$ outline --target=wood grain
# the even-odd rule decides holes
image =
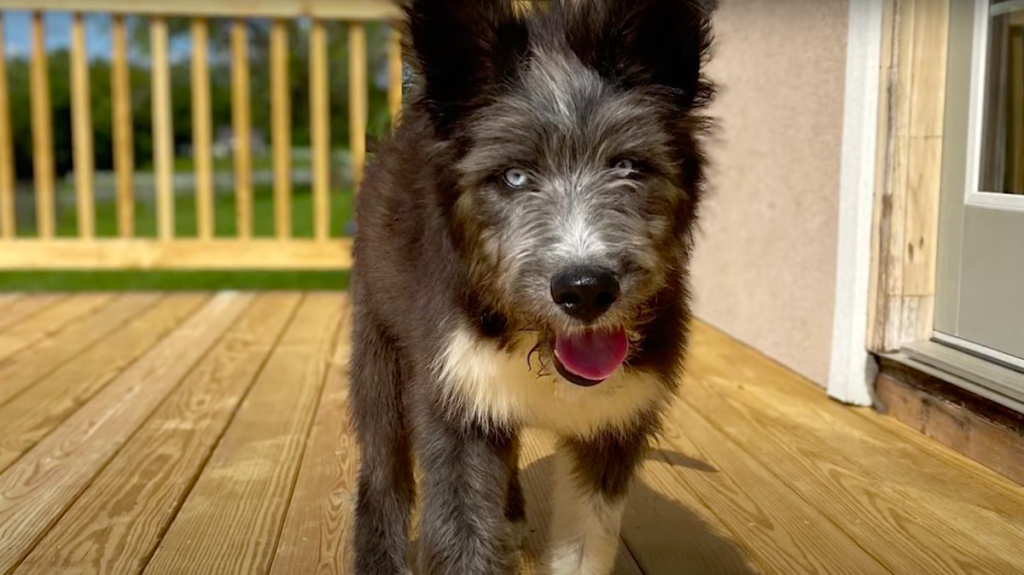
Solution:
[[[178,238],[171,241],[144,239],[101,239],[85,241],[71,239],[51,240],[10,240],[0,251],[0,269],[43,270],[160,269],[275,270],[347,270],[352,266],[351,238],[340,238],[330,242],[296,238],[286,241],[271,239],[220,239],[209,241]]]
[[[72,15],[70,58],[73,151],[78,237],[89,240],[95,236],[95,206],[94,183],[95,160],[90,79],[85,27],[81,12]]]
[[[1024,438],[1019,431],[1020,425],[1011,425],[1006,421],[995,421],[978,407],[990,407],[984,400],[964,401],[957,397],[946,398],[941,389],[927,383],[922,387],[915,383],[908,383],[900,372],[885,373],[885,367],[875,382],[875,392],[879,411],[895,419],[930,438],[986,466],[1024,487]],[[943,387],[950,385],[941,381]]]
[[[722,392],[719,378],[695,374],[688,382],[687,402],[704,414],[734,441],[742,445],[785,484],[793,486],[803,498],[851,535],[894,573],[929,573],[942,574],[997,573],[1006,572],[1010,565],[973,537],[933,512],[929,499],[904,489],[887,478],[884,469],[874,469],[857,459],[847,457],[841,449],[830,448],[817,431],[795,420],[770,413],[768,406],[742,400]],[[861,441],[859,437],[847,437],[846,442]]]
[[[199,473],[292,316],[302,296],[293,292],[261,296],[238,322],[196,367],[102,471],[68,511],[15,572],[19,575],[65,573],[91,574],[112,573],[138,573],[143,569],[191,487],[192,478]]]
[[[310,125],[313,180],[313,235],[315,239],[324,242],[330,238],[330,204],[331,168],[329,76],[326,30],[323,21],[313,20],[309,33],[310,53]]]
[[[27,297],[25,294],[17,293],[0,293],[0,311],[13,307],[17,302]]]
[[[109,294],[86,294],[59,303],[0,333],[0,362],[20,351],[52,337],[74,321],[91,313],[112,300],[113,296]]]
[[[171,103],[171,84],[169,54],[168,22],[164,16],[157,16],[150,20],[151,71],[152,87],[152,109],[154,168],[156,181],[157,237],[165,241],[172,239],[175,235],[174,164],[174,136]]]
[[[146,575],[193,573],[243,574],[264,573],[269,570],[323,384],[328,365],[333,354],[342,301],[338,294],[315,294],[307,297],[210,459],[146,569]]]
[[[292,161],[291,157],[292,141],[291,125],[292,121],[291,106],[289,64],[289,46],[288,21],[278,20],[273,23],[271,34],[271,100],[273,151],[275,235],[279,240],[291,237],[292,217],[291,201],[292,189]]]
[[[237,318],[251,304],[252,296],[227,293],[218,295],[199,313],[126,371],[31,451],[0,475],[0,539],[6,543],[0,550],[0,572],[7,573],[15,568],[101,469]]]
[[[701,414],[680,403],[665,425],[664,437],[659,444],[677,450],[687,457],[702,461],[720,472],[713,474],[695,473],[685,469],[677,470],[678,479],[690,488],[709,508],[713,509],[724,524],[742,540],[766,573],[787,574],[797,573],[858,574],[886,574],[891,573],[855,541],[816,509],[805,504],[799,494],[780,481],[745,451],[708,423]]]
[[[881,87],[875,203],[873,227],[868,346],[874,352],[892,352],[910,342],[931,336],[938,253],[938,216],[941,181],[941,156],[945,101],[949,16],[949,0],[887,0],[884,5]]]
[[[36,10],[63,12],[95,12],[128,15],[160,16],[251,17],[296,19],[304,17],[351,21],[375,21],[400,19],[402,15],[398,5],[390,0],[347,0],[336,2],[327,2],[303,0],[175,0],[171,3],[164,0],[78,0],[0,0],[0,11],[11,10],[27,11]]]
[[[209,29],[207,20],[196,18],[191,22],[192,60],[193,148],[196,184],[196,201],[197,233],[200,240],[211,240],[214,236],[214,197],[212,143],[213,132],[212,127],[211,94],[209,62]]]
[[[349,543],[351,539],[358,460],[358,447],[349,426],[348,407],[349,374],[348,363],[351,350],[351,317],[346,296],[334,354],[330,364],[314,422],[274,558],[270,575],[290,575],[296,573],[323,575],[343,575],[351,571]]]
[[[132,104],[132,93],[128,47],[128,33],[124,15],[114,15],[112,22],[111,89],[113,148],[113,156],[116,184],[118,235],[123,238],[133,237],[135,232],[135,192],[133,182],[135,168],[134,151],[134,134]]]
[[[13,238],[16,234],[17,223],[16,219],[14,150],[9,88],[8,87],[3,14],[0,14],[0,239]]]
[[[96,342],[71,361],[65,363],[0,408],[0,471],[6,468],[50,433],[114,379],[125,369],[155,345],[209,299],[207,295],[193,294],[170,295],[163,298],[150,294],[130,294],[104,310],[104,322],[82,327],[81,333]]]
[[[44,22],[42,13],[34,12],[32,19],[32,48],[30,62],[30,103],[32,122],[34,180],[36,189],[36,219],[37,235],[42,238],[53,238],[55,231],[55,170],[52,116],[48,62]]]
[[[66,297],[62,294],[37,294],[35,295],[27,295],[16,300],[17,305],[12,305],[0,317],[0,333],[50,306],[52,306]]]
[[[249,58],[249,41],[248,26],[245,20],[238,19],[233,22],[231,30],[231,69],[232,121],[234,141],[234,164],[236,207],[236,235],[242,239],[251,238],[253,233],[252,176],[252,157],[251,100]]]
[[[999,558],[1014,557],[1020,562],[1021,547],[1013,544],[1024,530],[1024,490],[1003,477],[899,424],[872,411],[844,408],[828,399],[821,389],[798,377],[766,358],[737,345],[725,336],[700,325],[695,331],[690,366],[691,372],[703,369],[699,362],[705,361],[716,376],[712,382],[702,375],[709,388],[721,393],[729,392],[746,405],[761,407],[776,414],[773,422],[761,421],[764,426],[801,425],[795,432],[805,439],[818,438],[822,452],[827,449],[853,463],[851,474],[876,477],[874,483],[885,485],[904,495],[889,495],[896,509],[908,513],[939,516],[938,521],[954,527],[962,535],[951,539],[951,546],[982,533],[989,552],[982,557]],[[932,546],[947,545],[942,536],[932,535]],[[917,548],[915,553],[932,553]],[[824,461],[829,456],[815,454]]]
[[[143,304],[149,304],[156,300],[154,296],[139,296],[133,295],[123,298],[126,302],[117,304],[102,315],[94,315],[62,332],[42,345],[27,349],[9,358],[0,365],[0,380],[3,384],[0,388],[0,406],[6,403],[88,347],[92,345],[112,330],[116,329],[131,317],[118,310],[127,310],[133,313],[139,312],[144,307],[138,307],[134,302],[141,299]]]

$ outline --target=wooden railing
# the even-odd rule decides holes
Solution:
[[[31,12],[30,90],[35,234],[28,238],[17,229],[15,172],[8,79],[0,24],[0,269],[344,269],[351,265],[349,240],[331,236],[331,150],[327,22],[340,21],[348,26],[350,155],[353,193],[361,183],[367,152],[368,81],[366,24],[376,21],[391,22],[400,15],[391,0],[0,0],[0,19],[13,10]],[[112,14],[110,90],[117,232],[115,237],[98,237],[96,222],[94,147],[90,101],[91,87],[83,13]],[[56,234],[53,121],[43,13],[71,12],[70,71],[73,162],[77,232],[73,237]],[[234,18],[230,34],[231,81],[231,122],[235,144],[233,165],[236,225],[233,238],[216,235],[210,87],[209,20],[213,18]],[[192,146],[194,162],[195,236],[179,237],[175,225],[175,155],[172,119],[168,18],[191,19]],[[138,237],[135,228],[136,197],[133,117],[126,17],[147,17],[152,98],[153,177],[155,181],[156,237]],[[253,227],[253,172],[250,63],[247,24],[249,18],[272,19],[269,50],[270,75],[273,236],[256,238]],[[311,238],[292,235],[292,119],[289,83],[289,21],[309,18],[310,146],[312,210]],[[402,104],[401,42],[396,32],[391,32],[388,48],[389,76],[387,102],[393,122]]]

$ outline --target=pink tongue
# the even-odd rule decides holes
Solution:
[[[588,332],[584,334],[568,336],[555,336],[555,354],[565,369],[575,375],[591,381],[599,381],[609,378],[622,364],[626,359],[629,343],[624,329],[616,332]]]

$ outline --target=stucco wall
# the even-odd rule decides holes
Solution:
[[[711,112],[719,124],[712,147],[711,193],[705,209],[694,269],[695,307],[697,316],[822,385],[827,380],[834,299],[840,161],[848,10],[847,0],[721,0],[716,22],[717,49],[709,73],[721,88]]]

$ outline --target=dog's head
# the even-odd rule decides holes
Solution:
[[[703,181],[703,158],[699,139],[706,123],[700,112],[713,91],[701,73],[710,43],[708,0],[566,0],[538,3],[534,9],[517,15],[510,0],[413,0],[407,7],[415,63],[419,73],[419,91],[412,101],[429,115],[455,185],[448,198],[452,236],[463,255],[474,289],[516,329],[536,331],[564,377],[584,386],[606,379],[627,358],[630,338],[647,318],[651,301],[671,282],[681,281],[690,246],[693,223]]]

